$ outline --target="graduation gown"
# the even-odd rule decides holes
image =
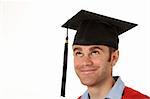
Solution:
[[[150,99],[150,97],[147,96],[131,88],[127,87],[125,87],[122,97],[122,99]]]
[[[122,99],[150,99],[150,97],[147,96],[131,88],[127,87],[125,87],[122,95]],[[81,99],[81,95],[80,97],[77,99]],[[115,99],[115,97],[113,98]]]

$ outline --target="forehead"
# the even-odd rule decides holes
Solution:
[[[83,50],[86,49],[84,50],[97,49],[106,50],[110,47],[103,45],[73,45],[73,50]]]

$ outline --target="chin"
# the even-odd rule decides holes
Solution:
[[[94,86],[95,84],[96,83],[85,82],[81,82],[82,84],[88,87],[90,86]]]
[[[87,86],[91,86],[95,84],[95,81],[92,79],[80,79],[80,80],[82,84]]]
[[[96,81],[96,79],[93,74],[91,75],[78,75],[79,78],[81,83],[84,85],[89,86],[93,85]]]

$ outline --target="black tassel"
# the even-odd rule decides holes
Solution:
[[[67,29],[67,33],[65,45],[64,50],[64,54],[63,67],[63,73],[62,78],[61,91],[61,96],[65,97],[65,89],[66,83],[67,69],[67,65],[68,51],[68,27]]]

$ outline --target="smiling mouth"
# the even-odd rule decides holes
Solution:
[[[81,69],[81,74],[92,74],[97,70],[95,69],[83,69],[82,71]]]

